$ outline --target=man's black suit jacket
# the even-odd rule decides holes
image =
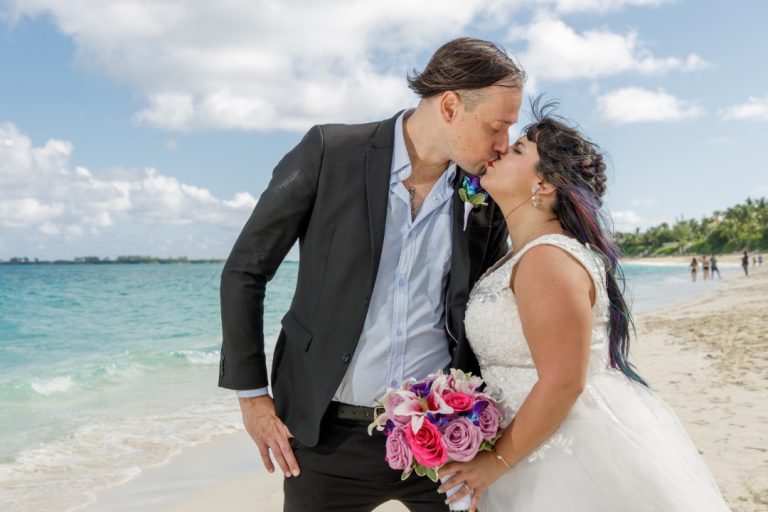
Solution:
[[[290,309],[282,320],[282,327],[273,356],[271,383],[277,413],[300,443],[311,447],[317,444],[322,418],[342,378],[360,337],[379,267],[388,203],[396,116],[385,121],[358,125],[316,125],[276,166],[272,178],[236,242],[222,272],[221,297],[223,331],[219,383],[221,387],[238,390],[268,386],[263,330],[263,304],[266,286],[297,239],[301,247],[297,285]],[[472,211],[467,228],[463,230],[464,206],[456,193],[453,206],[452,257],[446,296],[446,324],[454,366],[478,374],[478,363],[467,342],[462,321],[470,288],[482,273],[507,251],[507,231],[501,211],[491,200]],[[464,174],[460,169],[455,184],[457,191]]]

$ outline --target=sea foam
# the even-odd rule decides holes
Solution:
[[[70,375],[43,379],[33,379],[30,384],[33,390],[39,394],[45,396],[50,396],[56,394],[68,392],[74,385],[74,381]]]

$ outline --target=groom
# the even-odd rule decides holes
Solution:
[[[377,432],[369,437],[365,428],[373,420],[375,400],[408,377],[423,378],[441,368],[455,367],[478,373],[477,362],[464,336],[463,319],[468,293],[480,274],[507,251],[507,231],[499,208],[490,201],[470,212],[465,229],[464,206],[457,193],[465,175],[477,175],[508,149],[508,128],[517,121],[525,76],[505,52],[491,42],[461,37],[438,48],[423,72],[409,78],[409,85],[422,99],[414,110],[404,111],[387,120],[359,125],[315,125],[276,166],[273,176],[233,248],[222,273],[221,292],[223,332],[219,386],[237,390],[245,427],[255,442],[268,471],[274,471],[270,453],[284,474],[285,512],[367,511],[390,499],[400,500],[412,511],[447,510],[443,497],[429,479],[412,477],[405,481],[385,463],[385,437]],[[263,304],[266,285],[297,239],[300,245],[300,261],[295,294],[276,345],[268,382],[263,331]]]

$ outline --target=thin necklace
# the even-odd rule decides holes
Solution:
[[[536,238],[536,237],[549,223],[554,222],[558,222],[558,219],[555,217],[546,221],[526,239],[524,243],[520,245],[520,250],[524,247],[529,243]],[[519,249],[515,249],[514,246],[511,254],[515,254]]]
[[[530,199],[526,199],[518,205],[516,206],[509,212],[504,216],[504,217],[505,222],[509,216],[522,206],[527,203]]]

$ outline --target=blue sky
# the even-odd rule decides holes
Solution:
[[[0,0],[0,260],[20,255],[44,259],[133,254],[224,258],[279,160],[313,123],[379,120],[417,102],[405,85],[405,76],[412,68],[421,69],[436,47],[455,36],[468,35],[494,40],[515,54],[531,77],[526,92],[561,100],[561,113],[575,121],[608,152],[612,166],[607,206],[618,230],[631,230],[681,218],[699,217],[751,197],[768,196],[768,174],[763,149],[768,143],[768,70],[762,54],[768,47],[768,7],[760,0],[725,2],[678,0],[562,0],[326,1],[252,1],[200,2],[177,0]]]

